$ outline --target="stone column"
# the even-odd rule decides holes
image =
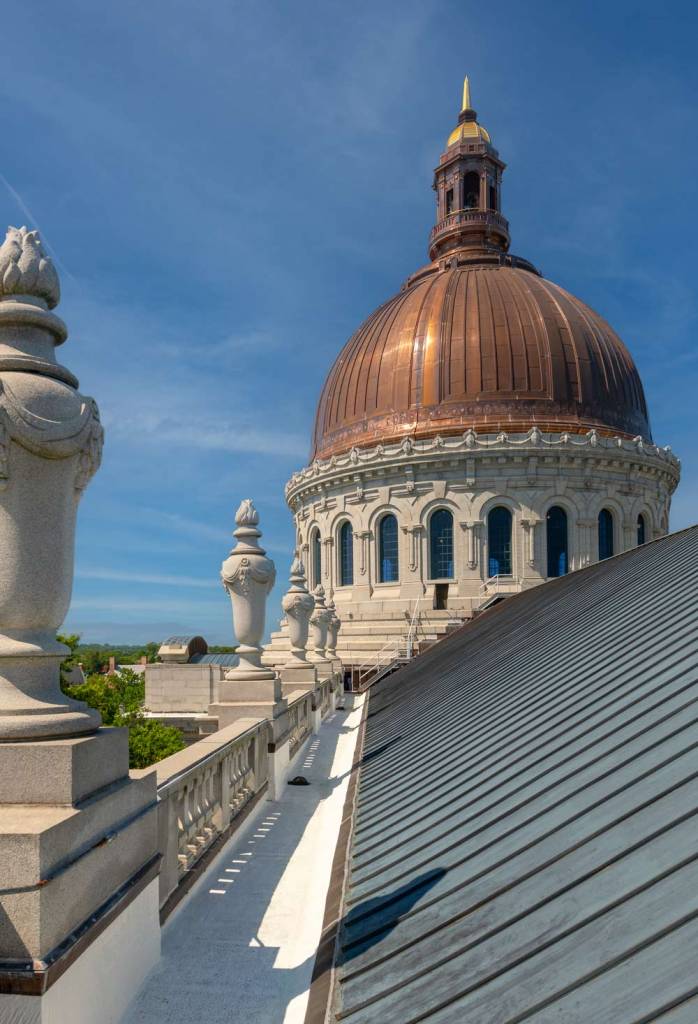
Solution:
[[[308,660],[307,651],[309,620],[314,608],[314,599],[307,589],[304,565],[296,553],[290,572],[290,587],[282,601],[282,608],[286,616],[291,647],[291,651],[288,661],[281,671],[281,679],[284,696],[296,689],[313,689],[316,679],[316,669]]]
[[[55,349],[67,338],[66,324],[50,311],[59,301],[59,279],[35,232],[10,227],[0,251],[0,988],[0,1019],[43,1021],[44,1011],[62,1019],[65,995],[76,984],[80,989],[81,1021],[117,1020],[159,955],[157,827],[155,773],[129,779],[127,729],[101,729],[99,714],[61,693],[59,665],[68,650],[55,637],[68,609],[72,586],[76,511],[81,494],[99,465],[103,435],[95,402],[79,394],[77,378],[56,360]],[[110,963],[109,984],[98,966]]]

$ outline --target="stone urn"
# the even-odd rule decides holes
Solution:
[[[239,645],[237,652],[240,663],[226,674],[227,679],[249,680],[273,677],[273,673],[261,665],[262,648],[261,643],[264,633],[267,597],[273,588],[276,576],[274,562],[266,556],[264,549],[257,543],[262,534],[258,528],[259,516],[251,499],[244,499],[236,514],[236,529],[233,533],[238,542],[222,565],[221,578],[224,586],[231,599],[234,631]]]
[[[341,621],[336,612],[336,608],[333,599],[327,605],[327,609],[330,614],[328,622],[327,638],[326,655],[328,659],[332,660],[337,658],[337,644],[338,636],[341,625]]]
[[[69,649],[55,639],[68,610],[72,589],[76,514],[80,496],[100,462],[103,434],[95,401],[80,394],[76,377],[56,361],[55,350],[68,337],[65,323],[50,311],[59,302],[59,283],[55,269],[43,251],[37,232],[9,227],[0,256],[0,741],[46,739],[94,732],[100,725],[99,714],[81,703],[69,699],[61,692],[59,666]]]
[[[296,552],[290,571],[290,587],[282,600],[282,608],[287,618],[291,650],[288,665],[308,665],[307,646],[309,628],[309,620],[313,611],[315,602],[312,596],[307,589],[305,571],[303,563]]]
[[[309,654],[310,660],[314,662],[326,661],[327,632],[331,614],[326,607],[324,587],[319,583],[313,592],[314,602],[314,609],[310,619],[311,635],[311,650]]]

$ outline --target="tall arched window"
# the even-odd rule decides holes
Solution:
[[[547,559],[547,577],[558,577],[564,575],[569,571],[568,560],[568,526],[567,515],[564,509],[559,506],[553,506],[548,510],[546,519]]]
[[[398,525],[395,515],[388,514],[381,519],[379,527],[379,582],[396,582],[399,578],[398,555]]]
[[[463,205],[464,209],[475,209],[479,207],[480,203],[480,178],[477,173],[471,171],[466,174],[464,178],[464,200]]]
[[[310,543],[311,563],[311,585],[314,588],[321,583],[321,570],[322,566],[320,533],[318,529],[315,529],[312,534]]]
[[[488,516],[488,562],[489,576],[512,575],[512,516],[509,509],[501,505],[492,509]]]
[[[345,586],[353,585],[353,533],[350,521],[345,521],[340,528],[340,585]]]
[[[645,518],[641,513],[637,519],[637,542],[638,546],[642,545],[646,543],[646,525]]]
[[[599,561],[614,555],[614,526],[612,513],[605,508],[600,511],[598,518],[598,535]]]
[[[430,579],[451,579],[454,575],[453,548],[453,516],[447,509],[437,509],[430,518]]]

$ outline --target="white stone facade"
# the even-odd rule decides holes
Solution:
[[[404,621],[417,600],[427,618],[438,604],[455,617],[468,618],[489,594],[488,514],[499,505],[512,513],[511,572],[499,580],[506,593],[536,585],[547,578],[547,513],[554,505],[563,508],[567,517],[567,548],[569,572],[599,559],[598,518],[602,508],[611,512],[614,555],[638,544],[638,517],[643,516],[645,542],[664,535],[668,529],[670,500],[679,478],[679,462],[671,452],[643,441],[606,437],[592,431],[586,434],[542,434],[535,426],[526,434],[477,435],[472,429],[459,436],[414,440],[359,449],[314,464],[293,475],[286,488],[286,498],[295,518],[298,548],[306,565],[311,587],[321,583],[334,601],[344,625],[343,659],[351,662],[351,622],[373,623],[375,635],[393,633],[380,624],[395,618]],[[430,531],[432,515],[439,509],[448,509],[453,516],[453,570],[449,578],[430,575]],[[379,523],[386,514],[394,514],[398,527],[398,580],[380,582]],[[350,522],[353,540],[353,582],[342,586],[340,533],[344,522]],[[321,554],[321,578],[316,579],[318,538]]]

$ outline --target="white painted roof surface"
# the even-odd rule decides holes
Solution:
[[[264,799],[228,843],[163,928],[163,959],[125,1018],[123,1024],[283,1024],[303,1024],[314,961],[321,930],[331,870],[358,732],[362,698],[358,698],[355,709],[330,713],[317,736],[311,736],[294,760],[289,778],[302,773],[312,784],[306,787],[287,787],[279,803]]]

